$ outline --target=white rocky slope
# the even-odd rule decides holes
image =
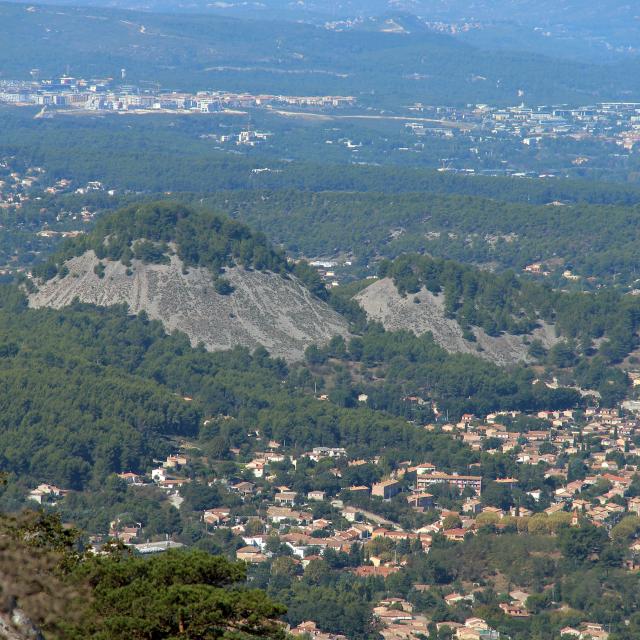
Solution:
[[[449,352],[471,353],[486,358],[500,365],[507,365],[528,361],[527,353],[528,347],[521,336],[504,334],[498,337],[490,337],[482,329],[474,328],[476,343],[464,339],[462,330],[457,322],[444,316],[444,295],[435,295],[424,288],[418,293],[401,297],[390,277],[374,282],[355,296],[355,300],[363,307],[370,319],[380,321],[387,330],[409,330],[419,335],[431,331],[437,343]],[[527,339],[539,339],[545,347],[552,346],[557,340],[552,326],[541,324]]]
[[[60,308],[69,304],[76,298],[83,302],[106,306],[126,303],[132,313],[146,312],[150,318],[160,320],[168,332],[178,330],[187,334],[192,344],[203,343],[208,350],[223,350],[239,345],[254,348],[262,344],[272,355],[283,357],[290,361],[301,359],[306,347],[313,343],[324,344],[335,334],[348,335],[348,325],[344,318],[314,296],[294,277],[285,278],[269,272],[251,271],[236,267],[227,270],[224,276],[236,288],[232,294],[224,296],[215,292],[211,272],[203,268],[190,268],[184,274],[182,262],[174,254],[168,265],[133,263],[131,275],[127,275],[127,268],[119,262],[101,261],[105,268],[104,277],[100,278],[93,272],[98,261],[93,251],[66,262],[69,272],[63,279],[58,277],[39,286],[39,290],[28,298],[30,306]]]

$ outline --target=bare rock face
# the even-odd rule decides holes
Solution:
[[[387,330],[409,330],[419,335],[430,331],[438,344],[450,352],[469,353],[483,357],[499,365],[504,366],[528,361],[527,348],[522,336],[504,334],[498,337],[489,336],[480,328],[473,328],[476,343],[464,339],[462,330],[456,321],[444,315],[444,295],[435,295],[425,288],[416,294],[410,294],[403,298],[397,290],[391,278],[384,278],[375,282],[357,294],[354,298],[363,308],[370,319],[381,322]],[[552,326],[542,324],[527,338],[540,340],[545,347],[552,346],[557,340]]]
[[[4,640],[44,640],[44,637],[23,611],[15,607],[12,611],[4,611],[0,612],[0,637]]]
[[[336,334],[348,335],[348,324],[344,318],[313,296],[294,276],[284,277],[270,272],[250,271],[236,267],[227,270],[223,277],[235,287],[231,295],[220,295],[215,291],[211,272],[203,268],[189,268],[186,273],[179,258],[173,255],[167,265],[133,262],[131,276],[122,263],[103,260],[104,277],[100,279],[93,269],[99,262],[93,251],[66,262],[69,272],[64,278],[57,277],[41,285],[38,291],[29,297],[29,306],[62,308],[77,298],[82,302],[105,306],[126,303],[132,313],[146,312],[150,318],[160,320],[168,332],[179,330],[187,335],[194,346],[202,342],[208,350],[224,350],[240,345],[252,348],[262,345],[273,355],[292,361],[301,359],[307,346],[314,343],[323,344]]]

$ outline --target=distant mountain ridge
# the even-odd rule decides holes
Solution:
[[[313,24],[398,33],[421,32],[426,25],[454,34],[462,40],[484,48],[509,49],[515,51],[529,51],[565,58],[588,60],[594,62],[639,55],[640,30],[639,9],[634,3],[623,0],[611,0],[604,5],[598,0],[541,0],[537,2],[530,0],[313,0],[302,2],[290,2],[286,0],[227,0],[223,3],[203,0],[47,0],[42,4],[178,14],[215,14],[219,16],[257,20],[303,22]]]
[[[373,30],[340,31],[326,27],[331,18],[317,22],[297,22],[269,12],[237,16],[230,14],[170,14],[96,7],[29,5],[0,2],[0,77],[29,79],[31,70],[38,68],[42,77],[56,76],[68,68],[75,77],[118,77],[124,67],[128,83],[154,82],[166,89],[194,91],[216,89],[290,95],[353,95],[364,105],[387,108],[428,99],[431,104],[465,104],[470,102],[513,104],[524,91],[529,101],[536,104],[640,99],[637,66],[632,60],[616,65],[566,60],[536,53],[500,50],[485,43],[475,46],[457,38],[427,30],[415,31],[415,18],[393,18],[399,11],[389,13],[392,24],[383,23]]]
[[[412,13],[416,15],[427,15],[436,19],[453,19],[516,20],[529,23],[561,20],[577,23],[604,23],[637,15],[632,3],[625,0],[608,0],[605,12],[601,0],[376,0],[311,0],[293,3],[288,0],[265,0],[257,1],[231,0],[211,3],[177,0],[77,0],[71,1],[53,0],[47,4],[75,4],[79,6],[97,6],[143,10],[154,10],[184,12],[201,10],[205,8],[223,13],[258,16],[272,15],[277,16],[340,18],[359,16],[379,16],[394,12]]]

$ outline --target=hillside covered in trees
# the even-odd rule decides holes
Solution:
[[[354,255],[361,269],[378,256],[394,258],[408,251],[422,252],[467,263],[491,265],[495,268],[520,270],[533,262],[547,262],[554,273],[553,284],[561,283],[560,274],[568,267],[585,279],[592,277],[611,283],[633,285],[640,271],[635,249],[638,239],[635,222],[638,216],[638,206],[626,203],[606,204],[575,200],[577,193],[561,195],[562,183],[549,186],[546,201],[541,194],[532,198],[539,203],[510,201],[510,195],[497,189],[490,196],[441,194],[434,183],[434,192],[396,194],[284,191],[225,191],[206,198],[208,206],[263,230],[293,253],[310,256],[341,254]],[[482,188],[482,179],[470,178],[467,185]],[[464,189],[465,183],[459,179],[456,184]]]
[[[183,205],[167,202],[158,202],[127,207],[102,218],[90,234],[69,240],[51,260],[35,270],[34,275],[47,280],[55,276],[62,268],[64,261],[74,256],[79,256],[92,249],[98,258],[119,261],[128,266],[134,258],[146,263],[168,263],[169,243],[175,243],[178,256],[187,268],[191,266],[206,267],[216,276],[226,266],[240,265],[244,267],[283,273],[287,271],[287,263],[282,253],[274,251],[262,233],[253,233],[247,226],[209,212],[195,211]]]
[[[165,456],[172,437],[198,437],[205,416],[230,415],[241,418],[226,446],[240,445],[246,438],[246,428],[259,425],[274,438],[285,438],[301,447],[319,444],[360,449],[389,447],[401,450],[431,450],[435,443],[432,437],[385,413],[318,402],[309,391],[315,386],[313,377],[297,367],[289,369],[283,360],[271,359],[263,348],[252,354],[243,348],[217,353],[191,348],[184,334],[167,336],[159,323],[128,315],[122,307],[101,308],[77,304],[59,311],[26,309],[26,301],[12,289],[3,289],[0,316],[3,336],[2,357],[1,467],[21,482],[46,480],[74,488],[84,488],[114,472],[147,469],[153,457]]]
[[[270,247],[265,238],[296,257],[351,256],[354,273],[368,274],[372,263],[381,257],[393,259],[406,252],[418,252],[499,270],[512,269],[519,271],[533,263],[541,263],[550,274],[546,281],[555,286],[567,286],[562,274],[567,268],[580,277],[577,287],[591,289],[601,283],[634,288],[640,268],[635,247],[639,240],[635,228],[639,205],[625,202],[624,191],[619,202],[603,204],[580,200],[594,194],[574,192],[559,182],[540,195],[541,204],[510,201],[520,193],[499,190],[497,182],[489,196],[439,194],[438,189],[449,189],[447,182],[427,180],[425,186],[435,192],[385,194],[374,192],[318,192],[284,189],[223,191],[203,197],[185,193],[173,196],[180,204],[163,220],[156,204],[144,206],[157,209],[157,218],[140,216],[127,230],[117,228],[141,205],[129,205],[125,213],[100,223],[84,247],[95,246],[102,256],[124,258],[136,257],[130,245],[126,252],[121,244],[137,239],[126,235],[149,232],[149,238],[187,242],[193,231],[227,240],[215,247],[193,246],[183,256],[194,264],[202,264],[208,251],[211,267],[231,261],[277,272],[285,269],[281,252]],[[13,245],[22,242],[42,251],[42,239],[37,237],[18,239],[19,235],[25,236],[24,223],[33,224],[42,220],[41,203],[36,211],[28,207],[18,215],[4,219]],[[449,187],[483,191],[482,178],[453,181]],[[138,246],[136,255],[153,261],[149,244]],[[112,233],[120,239],[103,248],[100,238]],[[48,201],[45,206],[51,217],[61,206]],[[93,206],[114,207],[113,203],[104,198]],[[167,236],[167,225],[177,230]],[[180,218],[193,209],[188,216],[190,223]],[[566,189],[566,204],[559,203]],[[220,251],[228,256],[212,255]],[[76,250],[83,245],[75,241]]]
[[[501,333],[528,334],[541,320],[554,325],[557,334],[564,339],[564,346],[571,344],[574,352],[589,356],[597,354],[610,363],[621,362],[638,344],[637,330],[640,325],[640,302],[636,296],[625,294],[611,288],[604,288],[593,293],[581,292],[569,293],[518,277],[513,272],[495,273],[484,271],[449,260],[414,254],[406,254],[393,261],[384,261],[380,264],[379,276],[392,278],[399,292],[404,295],[410,295],[425,287],[433,294],[443,294],[445,314],[458,321],[462,328],[467,330],[474,326],[482,327],[490,336]],[[532,343],[531,352],[538,357],[544,355],[538,346]],[[566,367],[575,364],[575,353],[572,359],[568,354],[565,360]],[[559,344],[555,349],[559,353],[565,349]],[[561,357],[557,363],[562,367]]]
[[[109,473],[148,469],[152,459],[165,455],[176,437],[196,438],[204,434],[202,424],[206,416],[229,415],[237,418],[233,431],[225,436],[223,447],[242,446],[249,428],[259,428],[270,437],[300,446],[345,446],[356,453],[384,449],[388,455],[410,456],[423,451],[445,468],[454,466],[452,444],[407,423],[404,417],[410,408],[403,400],[410,386],[402,378],[415,369],[410,388],[432,399],[453,415],[471,411],[479,414],[501,408],[537,409],[552,403],[557,409],[580,404],[579,395],[532,386],[532,375],[522,369],[507,371],[473,356],[449,355],[428,336],[385,332],[376,324],[364,329],[362,337],[352,339],[347,349],[344,339],[337,336],[326,348],[310,348],[307,357],[311,363],[337,357],[336,371],[318,375],[302,365],[287,366],[283,360],[270,358],[263,347],[252,353],[242,348],[216,353],[192,347],[184,334],[166,335],[160,323],[149,321],[145,314],[132,318],[123,307],[102,308],[77,303],[60,310],[27,308],[23,295],[9,286],[1,291],[0,325],[3,337],[0,347],[2,390],[0,418],[0,469],[9,472],[19,487],[43,480],[78,489],[99,485]],[[357,406],[358,390],[366,387],[338,365],[352,360],[380,367],[392,365],[385,385],[373,384],[369,407]],[[312,393],[316,388],[329,390],[331,402],[319,402]],[[407,358],[412,367],[395,369],[400,358]]]

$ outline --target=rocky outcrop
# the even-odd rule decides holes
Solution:
[[[44,640],[44,637],[23,611],[16,607],[9,611],[0,611],[0,637],[4,640]]]
[[[391,279],[385,278],[373,283],[356,295],[355,299],[363,308],[370,319],[380,321],[387,330],[409,330],[419,335],[430,331],[438,344],[450,352],[471,353],[483,357],[503,366],[528,361],[527,351],[528,347],[522,336],[504,334],[498,337],[489,336],[482,329],[474,328],[475,342],[465,340],[461,327],[456,321],[444,315],[444,295],[435,295],[425,288],[416,294],[400,295]],[[553,326],[541,324],[531,335],[525,337],[529,341],[537,338],[546,347],[552,346],[556,341]]]
[[[122,263],[103,260],[104,274],[101,279],[93,270],[99,262],[93,251],[67,261],[68,274],[39,285],[39,290],[29,296],[29,306],[62,308],[77,298],[83,302],[104,306],[126,304],[132,313],[146,312],[150,318],[160,320],[168,332],[178,330],[187,334],[192,344],[203,343],[208,350],[224,350],[240,345],[252,348],[262,345],[273,355],[283,357],[290,361],[302,358],[306,347],[313,343],[323,344],[336,334],[346,335],[348,331],[347,321],[322,301],[316,298],[294,277],[259,271],[250,271],[237,267],[227,269],[224,278],[234,286],[233,294],[221,295],[215,291],[213,277],[209,270],[202,268],[185,269],[177,255],[171,255],[169,264],[144,264],[135,260],[129,270]]]

